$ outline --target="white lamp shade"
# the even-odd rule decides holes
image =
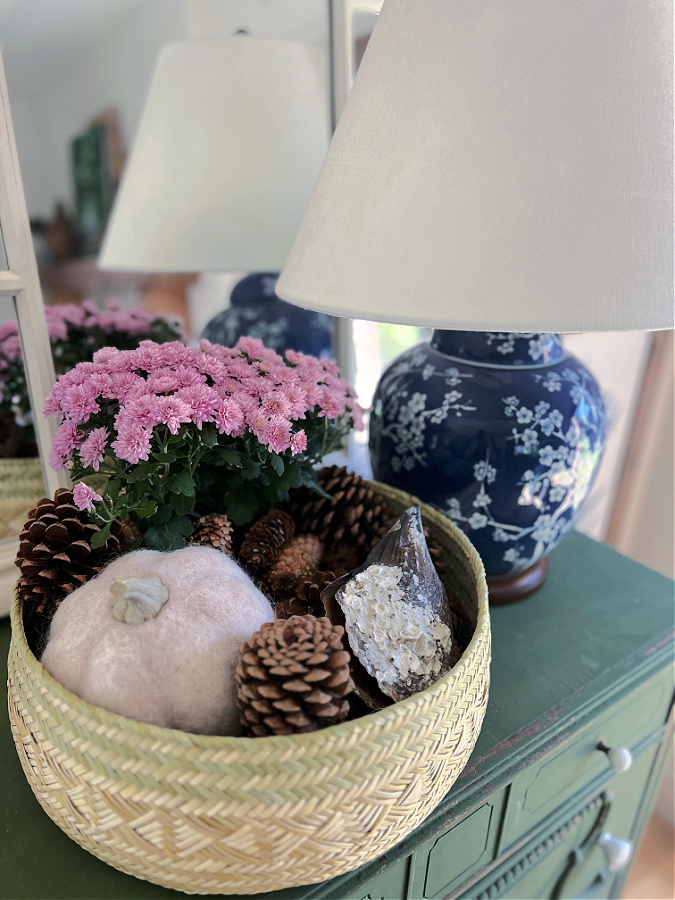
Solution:
[[[337,315],[452,329],[533,332],[673,328],[673,230],[672,3],[667,0],[386,0],[276,292],[291,302]]]
[[[284,265],[328,145],[329,131],[323,53],[315,48],[288,41],[259,40],[242,35],[229,39],[182,42],[167,46],[161,53],[133,149],[115,202],[99,263],[103,268],[151,271],[242,271],[279,269]]]

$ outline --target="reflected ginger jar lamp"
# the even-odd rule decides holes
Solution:
[[[602,456],[607,414],[592,374],[564,350],[561,332],[673,328],[672,9],[660,0],[509,0],[386,0],[276,292],[286,300],[335,315],[433,327],[432,340],[404,353],[382,374],[370,420],[370,450],[374,477],[408,491],[439,508],[464,530],[484,560],[492,604],[531,594],[545,579],[547,554],[573,526]]]

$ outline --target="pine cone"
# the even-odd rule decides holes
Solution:
[[[299,488],[291,497],[290,510],[300,533],[316,534],[328,547],[343,543],[355,548],[363,557],[389,529],[396,519],[389,511],[386,502],[362,477],[344,467],[332,466],[322,468],[318,474],[318,483],[333,499],[328,499],[318,495],[309,488]]]
[[[325,617],[325,609],[321,600],[321,591],[335,580],[337,576],[332,572],[321,571],[315,573],[301,585],[296,594],[290,596],[277,599],[275,606],[276,617],[280,619],[286,619],[294,615],[312,615],[316,617]]]
[[[29,519],[20,535],[20,546],[15,563],[22,569],[17,588],[24,602],[35,604],[33,612],[51,615],[66,596],[100,572],[105,564],[119,552],[125,541],[120,519],[114,520],[109,540],[99,549],[91,549],[91,538],[100,530],[99,526],[89,521],[87,513],[74,506],[72,490],[58,489],[53,500],[44,497],[29,514]]]
[[[233,527],[228,517],[224,514],[213,513],[200,518],[194,523],[191,543],[215,548],[227,554],[232,556],[232,547]]]
[[[283,549],[279,557],[270,570],[267,579],[270,586],[275,593],[289,592],[295,589],[317,570],[324,550],[323,545],[315,535],[308,534],[296,538]]]
[[[295,523],[289,514],[281,510],[273,510],[263,516],[252,526],[242,544],[240,552],[240,557],[253,572],[258,572],[273,565],[279,557],[282,549],[293,539],[295,532]]]
[[[245,728],[254,736],[293,734],[313,731],[345,720],[349,712],[349,702],[345,697],[354,689],[349,670],[350,655],[342,647],[343,628],[331,625],[326,617],[293,616],[289,619],[266,623],[243,645],[235,676],[238,692],[237,702]]]

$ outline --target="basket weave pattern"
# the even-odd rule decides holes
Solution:
[[[481,563],[472,547],[447,519],[423,505],[423,516],[443,550],[453,585],[476,624],[474,636],[458,665],[433,687],[377,713],[311,734],[253,739],[193,735],[132,721],[85,703],[54,681],[30,652],[23,633],[19,601],[12,608],[13,636],[9,660],[10,719],[20,761],[36,796],[50,817],[81,846],[122,871],[189,893],[253,893],[320,881],[342,874],[382,854],[420,824],[443,797],[465,765],[479,733],[488,697],[490,638],[487,596]],[[377,484],[396,514],[409,506],[409,496]]]

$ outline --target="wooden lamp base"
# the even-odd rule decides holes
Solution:
[[[548,559],[544,557],[525,571],[509,577],[500,579],[488,579],[489,604],[493,606],[509,604],[524,599],[534,593],[543,583],[547,577],[548,567]]]

